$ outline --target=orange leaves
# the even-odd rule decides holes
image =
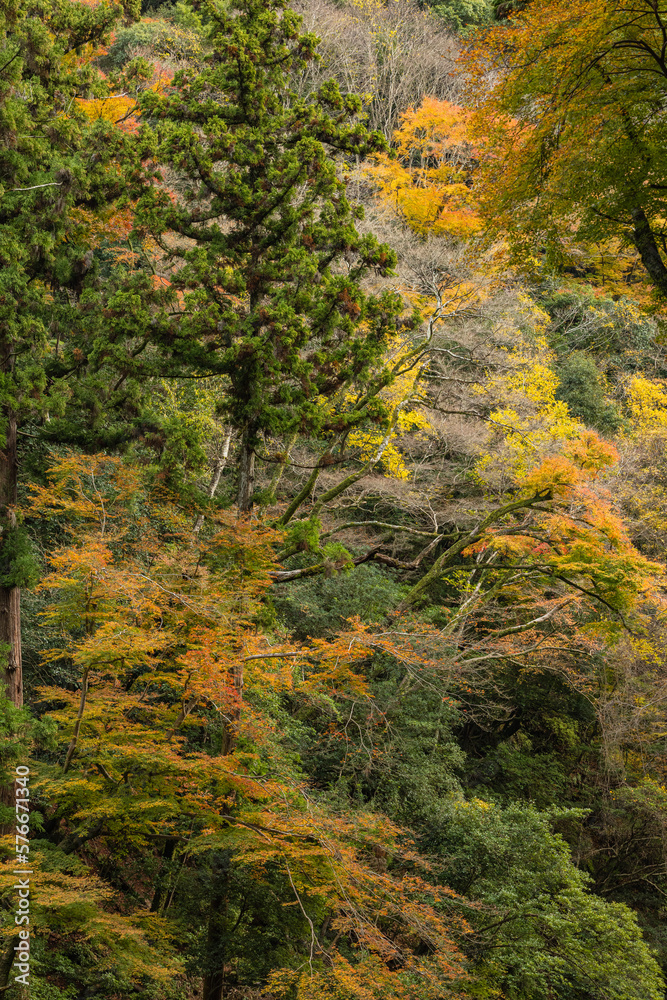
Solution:
[[[581,471],[571,462],[562,455],[555,455],[546,458],[526,476],[522,483],[525,488],[532,492],[544,492],[554,495],[565,496],[573,485],[581,481],[582,477]]]
[[[618,452],[614,446],[600,437],[595,431],[587,430],[581,433],[578,438],[569,441],[563,449],[564,456],[586,473],[588,478],[595,479],[603,468],[613,465],[617,462],[619,457]]]
[[[378,186],[382,196],[414,231],[422,235],[450,235],[456,238],[467,238],[480,228],[471,187],[474,151],[467,135],[467,113],[461,108],[448,102],[426,97],[418,109],[411,108],[401,116],[401,124],[393,137],[398,158],[393,159],[383,154],[366,171]]]
[[[83,456],[70,454],[55,461],[47,472],[48,486],[44,488],[34,483],[31,487],[31,499],[24,512],[31,516],[64,516],[71,519],[75,525],[81,522],[94,525],[102,536],[111,531],[120,523],[126,525],[130,517],[131,502],[142,490],[140,478],[136,470],[132,470],[119,459],[105,455]],[[72,526],[73,533],[78,528]]]
[[[465,555],[476,556],[478,565],[486,565],[494,583],[488,593],[502,589],[513,605],[530,603],[534,580],[536,603],[543,608],[545,604],[543,592],[544,584],[556,585],[554,610],[536,616],[535,621],[544,622],[575,598],[590,621],[605,619],[601,626],[612,634],[627,613],[639,613],[641,602],[659,588],[664,569],[643,557],[633,546],[621,518],[614,510],[610,498],[599,482],[600,472],[618,459],[615,449],[593,432],[586,431],[565,443],[562,454],[549,455],[519,480],[519,485],[526,498],[524,512],[487,529],[481,538],[467,548]],[[521,626],[508,633],[523,631]]]
[[[556,496],[567,496],[571,487],[578,483],[582,483],[597,477],[601,470],[618,462],[618,452],[614,446],[600,437],[595,431],[584,430],[576,437],[566,442],[563,448],[562,454],[548,456],[522,479],[522,486],[533,492],[549,491]]]
[[[467,112],[462,108],[447,101],[438,100],[431,97],[424,97],[419,108],[409,108],[401,117],[401,123],[393,137],[398,155],[403,158],[412,158],[416,152],[424,159],[439,164],[456,160],[465,164],[471,151],[467,128]]]
[[[71,238],[79,240],[95,250],[103,244],[127,244],[128,237],[134,226],[134,211],[130,206],[121,209],[113,208],[93,212],[82,208],[73,208],[70,212],[70,219],[73,225]],[[117,250],[115,255],[117,260],[128,263],[135,262],[140,255],[128,245],[121,250]]]
[[[265,839],[245,842],[241,861],[254,878],[261,877],[264,866],[274,865],[287,873],[295,904],[307,912],[306,907],[330,914],[327,921],[337,938],[347,940],[345,957],[327,940],[321,940],[313,924],[311,960],[306,970],[281,970],[270,975],[271,992],[279,997],[296,996],[301,1000],[346,997],[355,1000],[414,997],[414,977],[418,977],[420,998],[440,997],[443,989],[464,977],[463,958],[454,937],[467,929],[465,922],[441,911],[454,895],[446,888],[433,886],[413,870],[418,860],[400,847],[400,831],[386,819],[359,812],[350,817],[333,817],[310,803],[305,814],[281,811],[265,814],[264,827],[268,834]]]
[[[224,849],[245,882],[272,886],[312,930],[311,968],[276,972],[272,987],[277,996],[413,1000],[415,981],[424,1000],[441,996],[443,986],[462,980],[464,960],[455,940],[466,925],[444,908],[454,894],[428,882],[428,867],[401,845],[401,832],[384,818],[360,812],[344,819],[302,793],[300,768],[280,738],[278,717],[263,707],[285,695],[322,709],[345,739],[345,720],[359,702],[374,705],[360,664],[379,651],[415,669],[425,662],[409,640],[403,649],[391,634],[379,634],[356,620],[331,641],[320,639],[297,645],[260,629],[261,598],[270,585],[280,534],[250,518],[210,513],[206,530],[195,533],[165,496],[156,495],[142,474],[107,456],[67,456],[53,464],[48,486],[35,489],[29,509],[31,516],[54,517],[67,523],[72,541],[53,554],[50,573],[41,584],[54,597],[46,618],[70,633],[61,649],[46,656],[68,657],[81,671],[81,691],[41,690],[41,697],[57,702],[52,714],[67,750],[66,764],[41,770],[40,792],[73,822],[95,824],[118,852],[150,853],[165,837],[176,840],[188,867]]]

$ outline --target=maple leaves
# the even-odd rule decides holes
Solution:
[[[50,570],[39,586],[53,598],[44,619],[68,639],[65,646],[46,652],[46,659],[67,657],[80,675],[79,691],[43,687],[39,697],[56,702],[51,712],[68,744],[61,764],[40,768],[39,793],[53,805],[74,844],[88,844],[94,858],[102,841],[115,850],[122,839],[125,852],[152,851],[156,838],[174,838],[182,844],[183,862],[190,868],[221,849],[232,849],[242,876],[256,881],[274,877],[276,866],[286,879],[288,895],[311,930],[310,976],[284,969],[271,979],[278,994],[291,989],[306,998],[316,989],[333,996],[343,989],[363,999],[371,988],[400,997],[411,997],[411,976],[418,975],[436,997],[444,980],[460,978],[464,970],[451,919],[438,914],[439,903],[452,897],[408,870],[419,860],[398,846],[400,831],[385,820],[371,816],[342,821],[302,796],[301,780],[284,755],[274,722],[262,707],[270,692],[288,692],[316,702],[369,699],[368,685],[354,665],[379,648],[392,655],[392,637],[378,638],[357,623],[333,641],[316,640],[302,646],[269,640],[256,630],[262,597],[271,583],[276,532],[246,520],[220,515],[205,542],[168,498],[148,488],[138,472],[113,458],[68,456],[53,464],[47,486],[35,488],[27,514],[59,519],[72,539],[50,556]],[[384,858],[395,840],[394,872],[371,858]],[[352,952],[342,954],[335,943],[347,939]],[[71,897],[66,895],[51,905],[66,909]],[[315,932],[314,919],[325,923],[327,932]],[[128,936],[132,921],[122,920],[122,934]],[[90,933],[97,934],[98,918],[93,918]]]
[[[665,265],[659,249],[664,218],[664,119],[656,110],[664,97],[665,75],[660,55],[667,11],[662,4],[584,3],[574,7],[563,0],[537,0],[513,16],[506,26],[485,33],[483,43],[473,49],[468,65],[471,92],[484,93],[473,116],[473,131],[484,144],[485,181],[481,189],[483,213],[497,233],[502,229],[514,246],[517,262],[531,253],[536,262],[546,252],[547,267],[572,261],[571,244],[606,243],[611,255],[620,247],[634,246],[654,286],[664,294],[667,288]],[[499,76],[487,87],[489,59]]]
[[[368,176],[378,185],[381,195],[417,234],[438,236],[447,235],[462,239],[474,234],[480,227],[471,182],[475,154],[467,130],[467,112],[449,102],[426,97],[418,109],[410,109],[402,115],[400,126],[393,134],[394,156],[380,155],[365,169]]]

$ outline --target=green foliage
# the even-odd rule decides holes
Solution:
[[[116,31],[113,43],[100,63],[107,69],[120,69],[134,57],[137,50],[151,58],[168,59],[177,63],[185,61],[195,63],[201,59],[204,53],[204,33],[199,15],[185,3],[180,2],[171,7],[162,6],[157,17],[140,21]]]
[[[28,588],[34,587],[39,580],[41,567],[34,545],[24,527],[10,527],[5,533],[0,554],[0,586]]]
[[[564,679],[549,672],[526,675],[515,669],[507,667],[494,671],[493,680],[497,701],[497,718],[489,717],[489,706],[485,695],[463,690],[458,694],[466,708],[456,732],[457,740],[467,757],[461,780],[464,787],[474,794],[506,805],[512,802],[529,802],[543,810],[555,804],[579,805],[587,801],[586,790],[580,789],[581,770],[595,769],[599,751],[599,727],[591,703],[568,685]]]
[[[484,24],[491,20],[493,9],[492,0],[431,0],[429,6],[433,13],[440,18],[455,31],[464,32]]]
[[[492,0],[492,6],[495,19],[502,21],[512,16],[512,14],[523,9],[528,6],[531,0]]]
[[[548,335],[550,344],[560,358],[574,351],[584,351],[597,356],[606,367],[613,366],[626,371],[633,371],[646,365],[655,366],[656,340],[660,335],[659,323],[629,299],[602,296],[584,287],[561,287],[541,289],[538,299],[540,306],[552,317]]]
[[[638,257],[652,286],[664,298],[667,294],[667,269],[663,256],[663,224],[665,201],[665,122],[658,109],[665,90],[667,67],[659,62],[667,21],[664,5],[648,5],[637,12],[623,4],[600,5],[596,0],[584,0],[571,7],[556,0],[535,0],[514,13],[508,22],[485,34],[472,60],[471,95],[491,64],[499,70],[492,86],[487,87],[475,113],[479,135],[486,144],[486,216],[491,226],[507,232],[516,261],[535,271],[541,258],[549,271],[577,261],[577,256],[599,247],[611,262],[631,246],[624,275],[632,274]]]
[[[620,428],[622,421],[617,409],[605,399],[605,389],[601,375],[593,359],[584,352],[574,351],[556,367],[559,383],[555,397],[566,402],[571,415],[589,427],[593,427],[604,433],[614,433]]]
[[[441,805],[438,821],[431,829],[429,844],[442,855],[442,878],[452,887],[483,904],[480,913],[469,912],[473,928],[468,949],[479,976],[491,987],[500,986],[508,1000],[547,1000],[554,992],[571,1000],[606,996],[615,1000],[656,1000],[663,995],[659,968],[642,938],[635,916],[623,905],[606,903],[590,892],[590,879],[573,864],[567,844],[551,830],[552,820],[583,815],[556,810],[543,814],[529,806],[512,805],[504,809],[479,800],[458,799]]]
[[[321,521],[316,516],[304,519],[290,522],[286,533],[284,550],[286,553],[307,552],[320,553],[320,533],[322,528]]]
[[[316,55],[316,38],[300,32],[300,22],[283,0],[245,0],[234,17],[210,4],[212,52],[205,71],[194,81],[182,75],[177,99],[145,91],[141,112],[156,123],[143,137],[162,165],[174,171],[182,197],[171,199],[159,187],[150,187],[138,203],[137,227],[161,240],[170,232],[189,237],[191,250],[172,249],[171,290],[150,293],[145,280],[127,284],[113,299],[113,311],[125,324],[146,325],[145,305],[153,299],[157,313],[151,320],[150,338],[180,370],[214,373],[228,380],[220,411],[243,434],[246,455],[254,452],[263,433],[343,431],[360,423],[371,409],[374,420],[383,417],[377,394],[390,378],[381,363],[388,337],[396,331],[403,304],[394,292],[367,295],[360,281],[371,269],[384,276],[395,264],[394,252],[370,235],[359,235],[354,226],[363,213],[349,203],[341,168],[346,161],[385,147],[381,137],[362,126],[360,99],[327,82],[306,99],[291,91],[291,76]],[[344,413],[322,406],[331,397],[343,403],[348,385],[368,396]],[[177,290],[183,293],[181,307],[173,309]],[[243,504],[247,506],[249,485],[243,483]],[[211,99],[200,103],[203,85]]]
[[[329,577],[321,576],[276,587],[273,599],[275,610],[281,622],[296,638],[304,639],[308,636],[316,637],[332,635],[339,631],[346,619],[358,616],[365,622],[379,621],[402,595],[403,589],[380,568],[372,565],[361,565],[351,574],[343,573]]]

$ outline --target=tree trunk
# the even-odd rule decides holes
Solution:
[[[252,509],[255,484],[255,443],[254,436],[247,430],[242,436],[239,464],[239,476],[237,498],[237,504],[239,511],[246,512]]]
[[[4,991],[8,987],[10,974],[14,961],[16,953],[15,949],[20,941],[19,935],[15,935],[7,940],[6,949],[0,956],[0,991]]]
[[[207,954],[206,959],[208,968],[204,976],[203,989],[203,1000],[223,1000],[224,992],[224,976],[226,917],[225,910],[225,898],[218,891],[211,900],[207,932]]]
[[[667,268],[662,259],[655,237],[645,213],[642,207],[632,210],[633,230],[632,239],[645,268],[656,287],[667,299]]]
[[[292,449],[297,439],[297,432],[294,432],[289,439],[282,459],[278,465],[272,477],[271,482],[263,501],[263,506],[268,506],[276,502],[277,489],[280,483],[286,467],[289,462]]]
[[[159,913],[164,891],[168,883],[171,873],[171,864],[176,846],[178,842],[177,838],[166,838],[159,871],[156,878],[155,889],[150,909],[150,913]]]
[[[228,458],[232,432],[230,428],[225,439],[220,457],[215,461],[212,469],[210,482],[207,491],[207,497],[212,500],[217,489]],[[197,518],[193,529],[195,533],[199,533],[204,522],[204,515],[200,514]]]
[[[16,586],[0,586],[0,648],[4,663],[4,677],[6,694],[16,707],[23,706],[23,690],[20,618],[20,589]],[[0,455],[0,524],[5,535],[16,527],[17,477],[17,425],[15,413],[5,407],[6,435],[6,444]],[[8,370],[6,361],[2,366],[4,371]]]
[[[244,664],[241,651],[238,652],[239,658],[231,670],[235,696],[235,703],[230,708],[229,715],[224,722],[224,734],[222,752],[223,756],[227,756],[233,752],[236,744],[241,718],[244,683]]]

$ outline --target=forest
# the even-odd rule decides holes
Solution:
[[[15,1000],[665,1000],[667,977],[667,0],[0,0],[0,662],[0,996]]]

